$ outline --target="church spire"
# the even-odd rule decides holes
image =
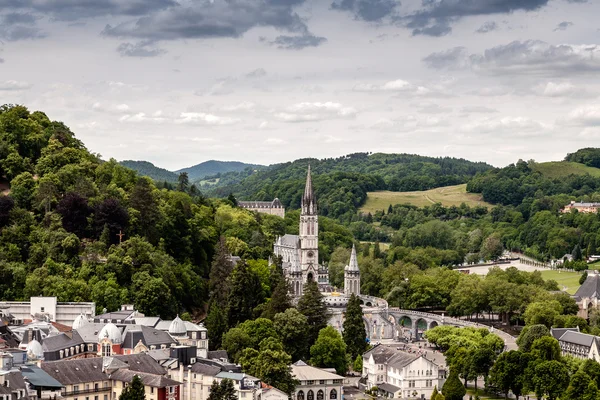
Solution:
[[[316,207],[316,203],[312,181],[310,164],[309,163],[304,193],[302,200],[302,209],[303,213],[308,214],[316,214],[317,212]]]
[[[359,271],[359,268],[357,258],[355,245],[353,244],[350,260],[349,265],[349,271]]]

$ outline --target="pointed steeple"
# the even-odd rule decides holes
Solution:
[[[306,181],[305,188],[302,200],[302,212],[305,214],[316,214],[317,212],[316,207],[316,203],[312,181],[310,164],[309,163]]]
[[[350,260],[348,267],[349,267],[348,270],[351,271],[359,271],[359,268],[357,258],[355,245],[353,244]]]

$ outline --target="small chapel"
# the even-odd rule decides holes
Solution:
[[[292,295],[298,298],[302,295],[305,283],[316,280],[322,293],[332,293],[334,289],[329,282],[329,272],[326,266],[319,264],[318,249],[318,217],[317,202],[312,183],[311,170],[309,164],[305,187],[301,202],[301,209],[299,229],[299,235],[286,234],[277,238],[274,247],[274,255],[281,257],[284,275],[290,284]],[[353,293],[360,294],[360,273],[354,245],[350,261],[344,271],[344,294],[349,296]]]

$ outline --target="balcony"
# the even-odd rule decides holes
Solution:
[[[67,391],[62,391],[62,393],[61,393],[63,397],[72,396],[76,396],[92,394],[96,393],[109,392],[113,389],[109,386],[110,387],[104,387],[96,389],[79,390]]]

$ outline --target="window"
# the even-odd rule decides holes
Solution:
[[[322,385],[325,384],[325,380],[321,380],[318,382]]]
[[[246,392],[241,392],[240,395],[241,398],[245,398],[246,396]]]
[[[333,388],[330,392],[330,399],[335,400],[337,399],[337,391],[334,389]]]
[[[426,380],[426,387],[431,387],[432,385],[432,380]]]
[[[154,393],[154,387],[151,387],[151,393]]]
[[[175,389],[174,386],[170,386],[169,389],[169,393],[172,394],[173,394],[175,390],[173,389]]]
[[[79,385],[74,385],[73,387],[73,391],[74,393],[78,393],[79,391]]]
[[[324,392],[321,390],[320,389],[317,393],[317,400],[324,400]]]
[[[104,344],[102,344],[102,356],[111,356],[111,348],[110,344],[106,343]]]
[[[314,385],[314,380],[310,380],[306,381],[306,384],[309,385]]]
[[[86,391],[90,389],[90,385],[89,384],[85,384],[85,389]]]
[[[41,307],[40,310],[42,313],[45,312],[45,307]]]
[[[100,384],[96,383],[94,385],[94,389],[96,392],[99,388],[99,385]]]
[[[311,390],[310,389],[307,393],[307,400],[314,400],[314,392]]]
[[[108,400],[108,395],[104,395],[104,400]]]
[[[297,394],[297,400],[304,400],[304,393],[301,389]]]

